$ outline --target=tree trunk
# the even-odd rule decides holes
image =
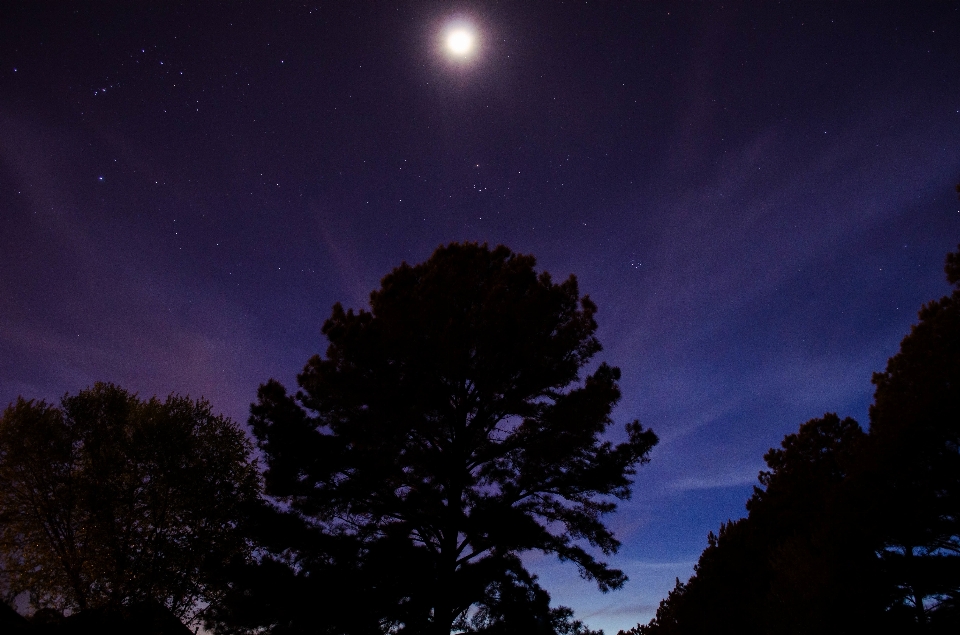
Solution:
[[[453,599],[454,569],[456,565],[455,557],[451,562],[448,556],[449,552],[445,548],[440,556],[441,559],[439,563],[436,581],[437,585],[433,610],[433,635],[450,635],[455,615],[453,615],[454,607]]]
[[[455,590],[458,555],[458,544],[463,506],[462,496],[463,490],[461,475],[453,472],[446,490],[446,512],[445,527],[441,536],[437,567],[437,585],[434,606],[434,626],[433,635],[450,635],[455,617]]]
[[[915,555],[913,546],[903,548],[908,562],[907,570],[908,574],[912,579],[910,586],[912,594],[912,599],[915,605],[915,612],[918,625],[922,626],[926,624],[926,616],[925,609],[923,605],[923,599],[924,595],[920,593],[915,582],[916,581],[915,566],[913,562]]]

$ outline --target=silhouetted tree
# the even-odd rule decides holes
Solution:
[[[486,578],[490,580],[481,597],[469,614],[465,613],[459,616],[454,625],[457,632],[469,633],[479,635],[512,635],[518,633],[526,635],[602,635],[602,631],[590,631],[578,620],[574,620],[572,610],[567,607],[550,607],[550,595],[536,582],[537,578],[524,569],[518,557],[503,558],[501,571],[489,571]]]
[[[769,633],[838,633],[881,632],[890,622],[884,611],[887,600],[876,554],[879,544],[876,531],[869,523],[861,492],[851,488],[851,475],[857,472],[867,437],[855,420],[828,414],[802,425],[797,433],[786,436],[780,449],[771,450],[764,457],[771,470],[760,474],[761,485],[747,504],[750,519],[767,539],[765,558],[770,572],[769,585],[762,602],[762,631]]]
[[[397,628],[448,635],[455,619],[481,600],[501,572],[515,567],[514,555],[534,548],[573,562],[604,591],[621,586],[627,577],[591,556],[582,542],[610,555],[620,546],[601,518],[615,509],[614,498],[628,498],[635,466],[646,461],[657,437],[636,422],[626,425],[626,441],[616,445],[601,438],[611,424],[610,411],[619,398],[619,371],[602,363],[580,383],[579,373],[601,347],[595,336],[595,304],[579,294],[574,276],[557,285],[547,273],[536,274],[534,258],[474,244],[453,244],[438,249],[426,263],[396,267],[370,296],[371,311],[347,311],[338,303],[322,329],[330,342],[325,355],[311,358],[297,380],[302,390],[292,397],[274,380],[261,387],[250,420],[269,467],[265,475],[267,490],[329,533],[355,536],[375,555],[381,542],[393,545],[384,556],[387,562],[395,552],[418,561],[426,576],[412,585],[404,604],[414,607]]]
[[[761,485],[747,504],[749,517],[723,526],[718,537],[711,535],[690,581],[678,585],[661,604],[654,620],[623,635],[671,635],[713,632],[720,627],[743,633],[956,633],[960,627],[960,417],[960,249],[946,258],[947,279],[957,287],[951,295],[928,303],[884,372],[873,375],[876,388],[869,433],[864,434],[853,420],[830,414],[809,422],[764,456],[770,470],[760,474]]]
[[[158,602],[180,618],[189,617],[195,607],[218,598],[218,589],[210,585],[204,573],[209,567],[244,553],[248,547],[235,528],[242,516],[241,506],[258,495],[259,480],[244,433],[229,420],[213,414],[206,402],[175,396],[144,401],[116,386],[100,383],[73,396],[64,396],[59,407],[19,398],[0,417],[0,561],[9,580],[11,596],[28,590],[34,606],[76,611],[125,606],[148,601]]]
[[[238,560],[220,572],[231,588],[216,605],[211,606],[204,616],[209,629],[227,635],[239,635],[268,632],[272,635],[316,635],[323,634],[380,635],[396,624],[424,624],[428,610],[412,600],[426,585],[424,577],[428,570],[421,553],[405,541],[380,540],[372,543],[348,532],[328,532],[295,513],[262,505],[246,522],[247,535],[258,545],[258,556],[253,562]]]
[[[649,625],[638,625],[636,632],[645,635],[677,635],[714,633],[719,628],[727,628],[735,623],[736,632],[746,634],[759,633],[761,603],[769,577],[769,571],[764,562],[765,546],[754,525],[745,519],[722,524],[717,535],[710,531],[707,546],[694,568],[694,575],[685,583],[679,582],[659,607],[655,617]]]
[[[954,627],[960,626],[957,604],[960,591],[960,408],[960,251],[947,255],[945,271],[949,282],[957,287],[951,295],[925,304],[919,313],[920,320],[902,342],[899,353],[890,359],[884,372],[874,374],[875,400],[871,408],[869,475],[877,481],[874,523],[883,531],[883,558],[887,570],[900,592],[898,602],[900,610],[911,613],[916,625],[949,620]]]
[[[841,491],[865,435],[855,421],[828,414],[803,424],[797,433],[785,436],[780,449],[771,449],[764,457],[769,469],[760,473],[760,484],[747,504],[748,517],[723,524],[718,534],[709,533],[707,546],[696,565],[694,575],[685,583],[680,582],[661,604],[652,623],[634,628],[635,635],[700,635],[728,629],[744,634],[781,633],[854,633],[875,622],[883,603],[873,601],[874,580],[868,575],[874,556],[870,543],[853,539],[847,534]]]

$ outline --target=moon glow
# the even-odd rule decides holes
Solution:
[[[447,34],[446,43],[448,50],[453,54],[457,56],[466,56],[473,50],[475,41],[475,35],[469,30],[463,27],[454,29]]]

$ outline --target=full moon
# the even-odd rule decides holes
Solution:
[[[464,28],[458,28],[453,30],[447,35],[446,42],[448,50],[455,55],[464,56],[468,54],[473,50],[475,37],[472,32]]]

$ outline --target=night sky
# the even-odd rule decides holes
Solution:
[[[615,414],[618,425],[637,417],[662,438],[636,482],[634,497],[611,521],[624,545],[612,562],[632,577],[624,589],[604,596],[571,565],[534,555],[526,559],[558,604],[570,605],[588,625],[612,633],[648,620],[677,577],[686,580],[710,530],[742,514],[765,452],[803,422],[831,410],[867,423],[871,373],[883,369],[925,301],[947,293],[942,262],[960,238],[960,4],[475,2],[202,3],[202,8],[165,3],[5,3],[0,16],[0,403],[22,396],[52,400],[103,379],[146,396],[176,392],[209,399],[214,409],[244,423],[259,384],[273,376],[289,386],[310,355],[326,349],[320,326],[336,300],[359,309],[384,274],[402,261],[421,262],[441,243],[476,240],[530,254],[557,279],[573,273],[597,304],[602,359],[622,368],[623,399]],[[477,38],[474,54],[457,59],[444,49],[443,36],[453,22],[471,26]]]

